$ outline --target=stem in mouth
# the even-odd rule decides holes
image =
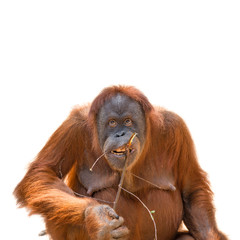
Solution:
[[[122,155],[126,154],[127,150],[122,148],[120,149],[116,149],[111,151],[112,154],[118,155]],[[133,148],[131,148],[129,149],[128,150],[130,154],[133,150]]]
[[[138,133],[133,133],[130,138],[127,144],[126,145],[126,149],[125,153],[126,152],[124,168],[123,168],[120,181],[118,186],[118,190],[116,196],[113,207],[114,210],[116,210],[116,206],[119,198],[120,196],[121,191],[123,183],[126,170],[128,163],[130,151],[130,148],[132,144],[133,139],[134,139],[137,134]]]

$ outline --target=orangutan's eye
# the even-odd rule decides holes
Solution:
[[[127,118],[126,120],[125,118],[124,125],[130,127],[128,126],[132,126],[132,120],[129,118]]]
[[[117,126],[117,124],[116,120],[112,119],[110,121],[109,119],[108,125],[113,128]]]

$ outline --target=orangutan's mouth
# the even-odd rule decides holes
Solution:
[[[127,150],[125,146],[118,148],[111,151],[112,154],[116,155],[121,156],[126,154]],[[134,148],[130,148],[129,151],[130,154],[134,152]]]

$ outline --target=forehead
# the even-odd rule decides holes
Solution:
[[[117,115],[115,116],[132,115],[136,115],[138,116],[143,115],[143,111],[141,106],[139,103],[127,96],[122,94],[118,94],[109,99],[101,108],[98,114],[106,117],[111,116]]]

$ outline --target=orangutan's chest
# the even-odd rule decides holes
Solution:
[[[131,235],[130,239],[135,240],[153,240],[154,238],[155,231],[157,231],[158,239],[172,239],[176,233],[180,224],[182,220],[183,212],[183,208],[181,196],[180,192],[176,189],[174,192],[170,191],[165,191],[156,189],[152,189],[146,192],[138,193],[133,193],[125,192],[123,189],[117,204],[116,211],[118,214],[124,218],[126,226],[130,229]],[[107,188],[95,193],[93,197],[107,202],[101,202],[99,203],[107,204],[113,207],[113,203],[116,197],[117,189],[115,188]],[[156,225],[156,229],[154,228],[154,224]]]

